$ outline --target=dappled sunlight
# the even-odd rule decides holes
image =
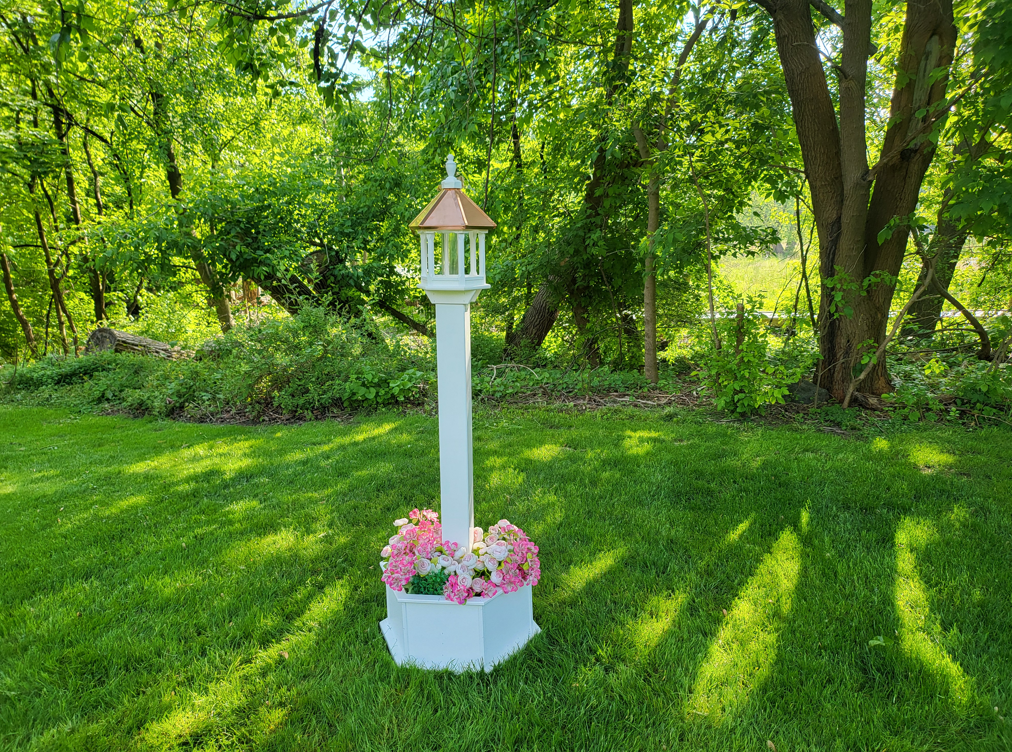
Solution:
[[[626,454],[637,455],[645,455],[653,450],[653,441],[650,439],[657,439],[661,437],[661,433],[654,431],[625,431],[625,437],[622,443],[623,448]]]
[[[555,444],[545,444],[541,446],[530,450],[520,455],[525,459],[537,461],[550,461],[558,458],[563,455],[565,451],[563,447]]]
[[[385,436],[400,426],[401,421],[388,421],[380,424],[364,425],[358,427],[344,435],[335,436],[331,441],[306,448],[324,451],[344,446],[349,446]]]
[[[123,498],[113,503],[108,506],[102,507],[97,511],[99,515],[105,517],[111,517],[142,505],[148,502],[148,496],[135,494]]]
[[[687,600],[687,593],[683,591],[650,597],[640,615],[626,624],[623,629],[629,634],[636,654],[643,658],[652,651],[671,627]]]
[[[941,644],[944,634],[937,617],[930,612],[928,591],[918,572],[914,550],[934,540],[938,535],[932,524],[923,520],[904,518],[896,531],[896,573],[894,590],[897,612],[900,621],[899,648],[905,656],[921,664],[946,690],[957,706],[964,707],[969,703],[972,692],[971,681]]]
[[[908,455],[911,462],[912,462],[923,470],[931,470],[951,467],[955,463],[956,459],[951,453],[944,452],[939,449],[928,444],[921,443],[913,446],[909,451]]]
[[[487,460],[482,463],[482,470],[475,473],[475,483],[483,481],[489,488],[499,492],[507,492],[520,489],[526,481],[526,475],[506,460],[497,458]]]
[[[339,535],[330,530],[314,533],[302,533],[289,528],[258,538],[246,538],[232,545],[221,555],[220,560],[225,563],[244,568],[250,561],[259,562],[265,559],[298,552],[303,555],[312,556],[318,553],[324,546],[329,547],[346,544],[351,538],[347,535]]]
[[[176,481],[209,472],[222,479],[227,479],[254,464],[253,452],[263,443],[261,439],[241,439],[231,438],[227,440],[205,441],[189,446],[185,445],[152,455],[148,458],[122,467],[120,471],[131,474],[145,474],[154,471],[163,471],[171,467],[172,478]]]
[[[730,545],[734,543],[744,535],[751,525],[753,520],[753,516],[750,516],[741,523],[733,530],[729,531],[725,536],[722,542],[722,548]]]
[[[882,437],[875,437],[870,443],[872,450],[876,452],[884,452],[890,450],[890,441]]]
[[[257,649],[247,662],[238,657],[221,678],[201,692],[192,692],[174,699],[177,707],[158,720],[146,725],[140,734],[148,745],[173,744],[209,730],[217,724],[228,723],[230,715],[241,714],[244,720],[253,716],[253,729],[266,735],[280,724],[289,711],[278,707],[261,706],[255,712],[249,706],[253,699],[250,695],[261,695],[265,688],[260,686],[264,676],[290,660],[296,661],[309,652],[319,637],[320,625],[338,615],[344,608],[350,589],[349,581],[343,579],[329,585],[310,602],[302,615],[293,622],[290,629],[278,640]]]
[[[718,723],[741,708],[755,689],[768,675],[777,657],[781,629],[791,610],[800,570],[801,546],[793,529],[787,529],[781,535],[733,604],[697,675],[687,709],[686,716],[703,715]]]
[[[561,600],[574,598],[578,595],[591,583],[598,580],[618,563],[625,556],[626,550],[625,547],[603,552],[589,562],[572,565],[566,574],[558,578],[558,584],[557,588],[548,599],[549,603]]]

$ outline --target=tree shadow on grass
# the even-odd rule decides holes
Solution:
[[[874,453],[818,434],[789,435],[641,420],[589,424],[562,416],[557,437],[506,431],[476,438],[476,512],[478,525],[506,517],[522,525],[541,547],[544,577],[533,596],[543,634],[490,674],[455,674],[394,667],[376,625],[386,610],[374,560],[390,519],[439,492],[434,431],[418,441],[420,420],[356,443],[364,454],[329,454],[319,434],[307,428],[307,449],[279,451],[280,442],[267,436],[248,450],[257,463],[217,476],[213,463],[188,477],[174,477],[171,469],[145,468],[142,480],[157,488],[185,489],[175,507],[161,509],[155,498],[145,500],[152,530],[131,551],[147,549],[158,563],[144,568],[126,558],[87,575],[97,583],[135,579],[152,593],[128,592],[116,612],[127,615],[122,631],[108,635],[108,646],[130,655],[125,661],[97,655],[94,672],[80,675],[82,692],[106,681],[116,690],[68,702],[66,683],[52,682],[66,707],[28,720],[30,729],[49,732],[49,747],[85,748],[104,738],[123,748],[196,748],[229,744],[262,749],[656,749],[679,744],[696,749],[755,749],[775,737],[780,748],[833,746],[839,725],[847,748],[872,747],[892,733],[895,748],[959,736],[942,736],[931,722],[891,708],[890,685],[902,692],[912,682],[898,656],[867,645],[870,638],[901,626],[895,594],[897,576],[914,571],[931,610],[937,579],[926,566],[944,534],[919,547],[910,568],[895,556],[904,516],[924,515],[938,527],[955,508],[913,467],[872,473]],[[973,741],[987,738],[971,706],[968,722],[951,727]],[[134,499],[115,514],[122,531],[141,519]],[[74,650],[108,628],[89,620]],[[269,498],[260,492],[259,473],[287,492]],[[929,683],[906,698],[917,712],[933,688]],[[78,598],[83,570],[56,592]],[[967,584],[986,576],[980,559],[967,563]],[[86,545],[101,549],[109,531],[92,529]],[[171,590],[188,576],[201,578],[197,584]],[[961,651],[980,653],[980,635]],[[175,547],[186,533],[186,557]]]

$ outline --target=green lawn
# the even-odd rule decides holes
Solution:
[[[767,750],[878,750],[1012,750],[1012,431],[926,427],[882,435],[837,436],[812,429],[711,423],[698,414],[616,410],[577,416],[552,411],[490,412],[474,420],[477,525],[508,516],[540,544],[544,578],[534,591],[535,615],[544,632],[489,675],[430,673],[394,666],[376,624],[386,614],[377,557],[395,518],[415,506],[437,505],[437,426],[435,418],[386,414],[345,422],[251,428],[81,416],[54,410],[0,407],[0,748],[44,750],[252,749],[423,750]]]

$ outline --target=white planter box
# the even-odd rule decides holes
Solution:
[[[457,672],[483,669],[487,671],[525,645],[540,629],[533,619],[532,586],[526,586],[513,593],[500,593],[491,599],[473,598],[462,606],[447,600],[441,595],[413,595],[395,591],[386,586],[388,616],[379,625],[396,664],[432,669],[449,669]]]

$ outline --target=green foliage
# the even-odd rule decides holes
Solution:
[[[751,297],[743,304],[741,315],[735,310],[725,309],[716,324],[721,343],[719,348],[706,330],[699,335],[699,358],[702,364],[698,373],[704,386],[712,394],[716,408],[738,415],[753,414],[769,404],[784,403],[788,385],[799,380],[812,363],[812,356],[803,354],[800,349],[774,354],[770,340],[769,328],[764,318],[757,315],[760,299]]]
[[[418,403],[426,392],[431,366],[426,352],[398,339],[390,340],[366,323],[344,321],[313,307],[305,307],[294,317],[266,321],[257,326],[239,327],[213,341],[192,360],[169,361],[145,356],[101,354],[75,359],[49,359],[23,370],[14,388],[36,393],[36,399],[51,395],[90,408],[112,407],[145,414],[197,418],[258,418],[267,414],[287,416],[311,415],[330,411]]]
[[[891,405],[891,414],[897,418],[910,421],[936,420],[976,421],[982,418],[1004,420],[1012,416],[1012,363],[991,363],[949,355],[937,355],[924,363],[895,359],[893,369],[895,392],[884,395],[884,399]]]
[[[438,571],[433,570],[423,577],[417,574],[407,583],[406,590],[409,594],[428,595],[442,595],[449,576],[448,572],[444,570]]]

